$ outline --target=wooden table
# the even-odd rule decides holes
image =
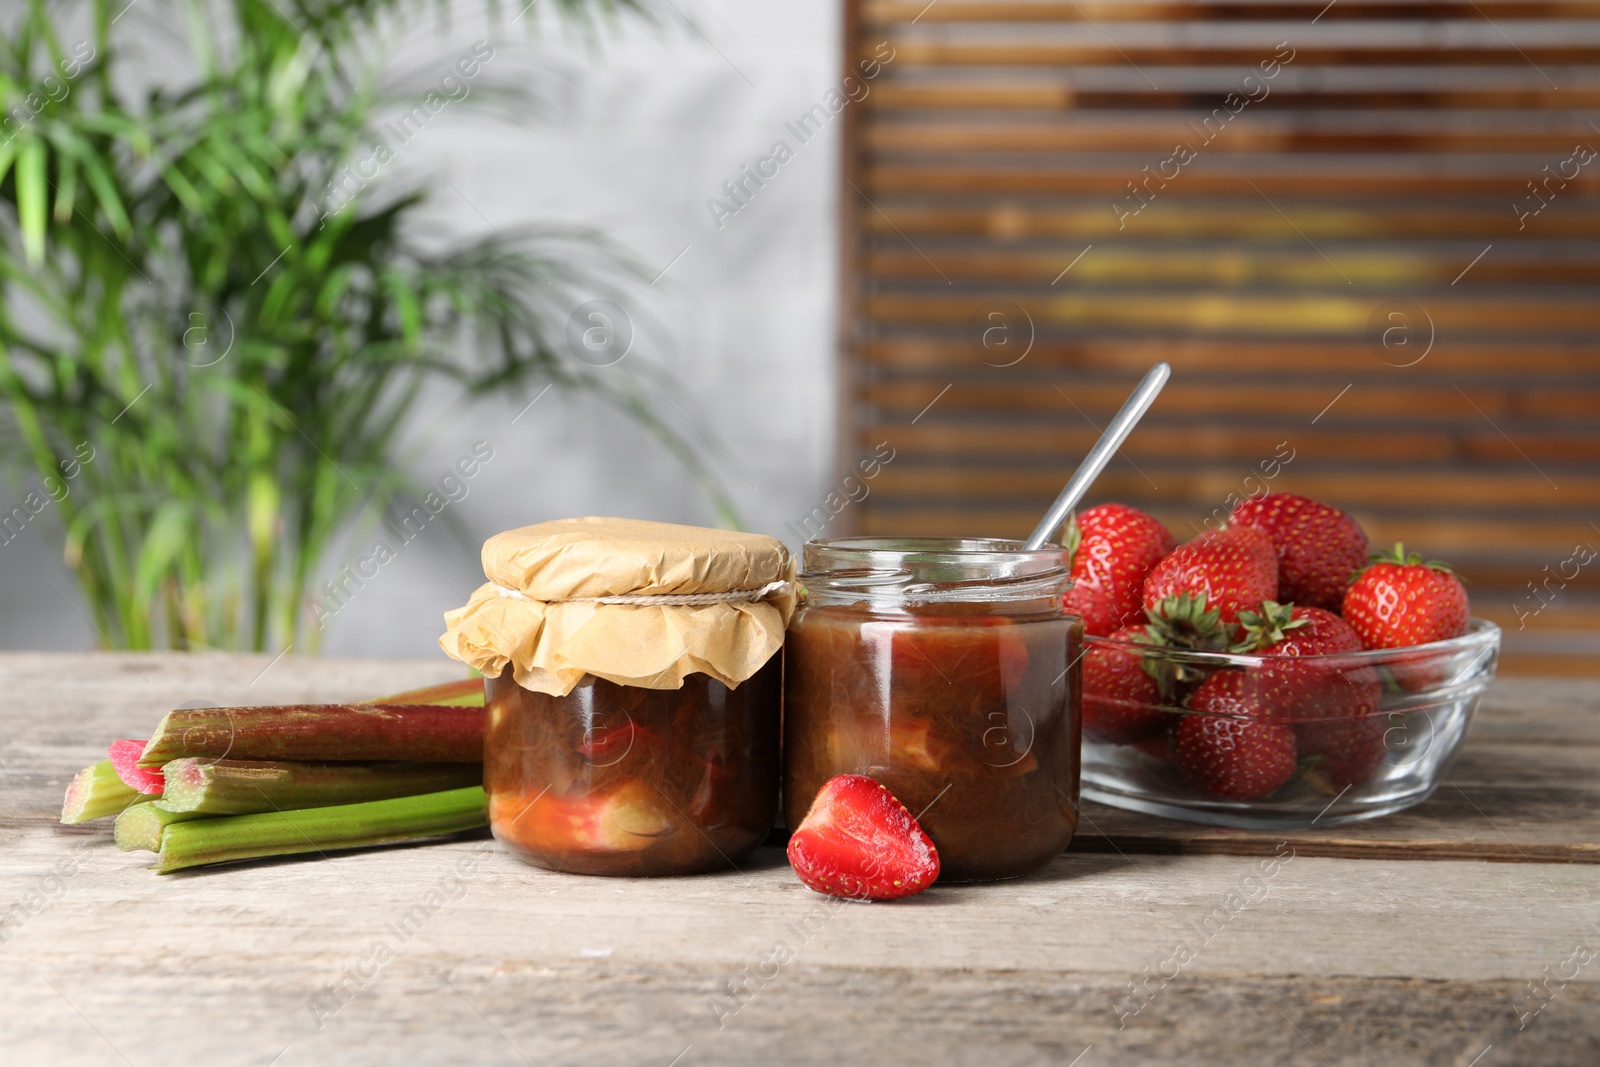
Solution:
[[[1361,826],[1285,836],[1216,832],[1086,804],[1083,837],[1040,876],[997,886],[944,886],[898,905],[835,904],[800,887],[777,848],[763,849],[738,872],[690,879],[610,880],[553,875],[518,864],[481,838],[156,877],[136,854],[117,852],[104,825],[56,826],[64,783],[115,737],[146,734],[162,711],[182,704],[351,699],[457,677],[453,664],[222,657],[0,654],[0,992],[0,1059],[8,1065],[637,1064],[1111,1064],[1600,1064],[1600,685],[1505,679],[1493,689],[1450,783],[1415,812]]]

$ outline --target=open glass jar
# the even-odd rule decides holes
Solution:
[[[783,633],[794,606],[792,559],[780,541],[758,535],[627,520],[588,518],[545,523],[495,535],[483,547],[486,582],[463,608],[446,614],[445,652],[483,671],[488,709],[484,781],[491,831],[510,851],[535,865],[566,872],[607,875],[679,875],[726,868],[747,855],[771,830],[777,806]]]
[[[868,774],[889,788],[919,820],[940,853],[941,880],[976,881],[1021,876],[1046,864],[1068,844],[1076,828],[1079,787],[1082,623],[1061,606],[1070,580],[1066,551],[1056,546],[1029,552],[1020,542],[987,539],[853,538],[809,542],[803,556],[804,603],[792,621],[785,643],[784,802],[787,825],[797,826],[822,785],[835,774]]]

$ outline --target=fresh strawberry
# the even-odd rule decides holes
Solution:
[[[1381,713],[1382,688],[1375,670],[1348,657],[1362,648],[1360,639],[1344,619],[1323,609],[1264,603],[1259,613],[1241,613],[1241,626],[1245,636],[1234,650],[1265,654],[1264,663],[1255,670],[1258,698],[1273,704],[1277,715],[1293,720],[1299,757],[1314,757],[1306,777],[1325,791],[1335,793],[1369,780],[1386,754],[1386,723]]]
[[[1189,785],[1221,799],[1247,800],[1267,796],[1288,781],[1296,771],[1296,737],[1292,726],[1275,720],[1257,702],[1245,671],[1224,670],[1215,672],[1186,699],[1195,713],[1182,716],[1174,734],[1178,768]]]
[[[1382,764],[1387,753],[1387,720],[1383,715],[1369,714],[1342,719],[1300,723],[1295,726],[1299,753],[1303,757],[1313,757],[1305,773],[1305,778],[1324,792],[1334,794],[1369,781]]]
[[[1168,597],[1184,593],[1205,595],[1210,606],[1218,609],[1222,623],[1235,623],[1241,610],[1252,608],[1265,600],[1278,599],[1277,553],[1268,534],[1249,526],[1229,526],[1217,531],[1208,531],[1176,549],[1153,567],[1144,584],[1143,601],[1146,610],[1156,610]]]
[[[1364,648],[1359,637],[1343,618],[1329,610],[1267,600],[1257,610],[1240,612],[1240,638],[1233,651],[1290,656],[1304,656],[1359,652]]]
[[[840,775],[827,780],[788,843],[788,859],[802,882],[816,892],[855,899],[888,900],[920,893],[935,881],[941,868],[937,851],[914,817],[881,783],[862,775]]]
[[[1105,636],[1140,619],[1143,582],[1153,566],[1174,549],[1175,538],[1160,521],[1138,509],[1110,502],[1089,508],[1076,517],[1068,532],[1068,546],[1072,553],[1071,573],[1074,584],[1064,600],[1066,610],[1083,618],[1086,635]]]
[[[1341,617],[1321,608],[1284,605],[1265,600],[1258,611],[1240,613],[1241,637],[1231,651],[1261,655],[1264,661],[1249,671],[1256,700],[1279,716],[1297,720],[1366,715],[1377,711],[1382,690],[1375,671],[1347,658],[1363,648],[1359,637]]]
[[[1367,562],[1368,537],[1348,513],[1313,499],[1289,493],[1271,493],[1243,501],[1232,511],[1231,524],[1259,528],[1269,535],[1277,551],[1279,566],[1278,600],[1337,611],[1354,574]]]
[[[1368,649],[1407,647],[1451,639],[1465,633],[1471,616],[1465,588],[1447,564],[1435,560],[1424,564],[1416,552],[1407,556],[1402,543],[1397,543],[1393,553],[1373,553],[1372,564],[1362,571],[1344,595],[1342,613]]]
[[[1154,736],[1170,726],[1172,714],[1157,709],[1163,702],[1161,689],[1155,678],[1142,667],[1143,653],[1138,646],[1148,646],[1153,642],[1144,626],[1131,626],[1116,631],[1107,640],[1087,643],[1083,657],[1082,700],[1083,733],[1086,738],[1112,744],[1131,744]]]

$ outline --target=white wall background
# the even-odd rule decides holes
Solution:
[[[783,127],[837,82],[839,26],[836,4],[745,0],[677,0],[703,30],[629,31],[598,48],[548,37],[531,46],[523,33],[499,34],[487,73],[547,81],[551,70],[561,71],[553,109],[544,118],[508,127],[458,107],[447,108],[396,156],[393,178],[429,178],[436,188],[428,222],[448,232],[477,234],[521,222],[556,221],[601,227],[658,269],[679,258],[646,299],[660,330],[641,325],[637,354],[668,365],[683,385],[685,419],[666,409],[686,436],[703,430],[723,447],[717,468],[749,528],[793,541],[783,524],[807,512],[826,492],[834,418],[837,124],[807,145],[747,207],[718,231],[704,202],[785,134]],[[451,511],[465,527],[465,546],[440,523],[432,524],[326,623],[324,652],[337,655],[436,657],[441,615],[482,580],[475,547],[501,529],[569,515],[611,514],[706,525],[713,513],[673,460],[631,423],[598,404],[551,391],[512,423],[532,395],[505,396],[463,412],[441,402],[426,406],[408,468],[421,483],[435,482],[476,441],[488,441],[496,453]],[[59,530],[40,521],[0,550],[0,648],[76,650],[96,643],[59,556]],[[408,33],[395,55],[409,69],[443,71],[487,32],[472,18],[441,28],[431,20]],[[334,553],[329,570],[361,558],[359,542]],[[16,480],[0,485],[0,505],[27,490]]]

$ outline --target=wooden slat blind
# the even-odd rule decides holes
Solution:
[[[1323,497],[1352,509],[1379,543],[1401,539],[1456,562],[1473,581],[1477,609],[1516,629],[1516,607],[1539,608],[1526,583],[1542,586],[1537,627],[1600,627],[1600,559],[1553,583],[1581,541],[1600,548],[1600,69],[1600,0],[1145,2],[992,2],[864,0],[846,5],[848,65],[894,48],[864,100],[845,109],[844,463],[889,440],[897,454],[835,526],[863,532],[1023,535],[1139,375],[1156,358],[1173,362],[1175,380],[1095,493],[1151,509],[1185,537],[1291,449],[1270,487]],[[1011,349],[985,351],[974,318],[1001,311]]]

